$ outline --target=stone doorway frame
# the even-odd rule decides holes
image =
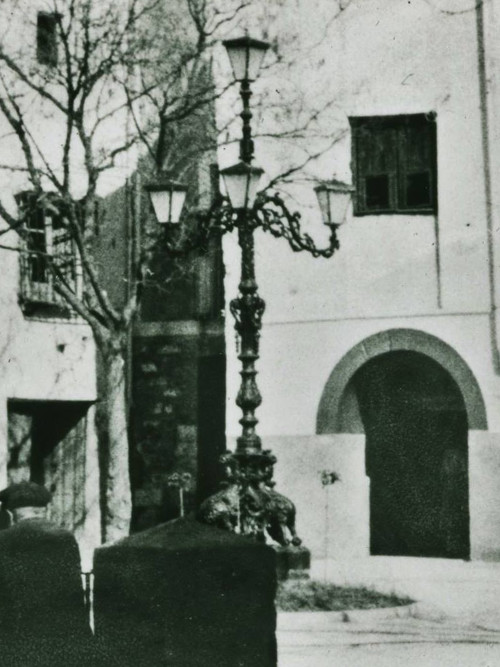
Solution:
[[[362,340],[348,351],[334,367],[325,385],[319,404],[316,422],[316,434],[341,433],[340,411],[343,397],[348,384],[358,369],[374,357],[390,352],[399,351],[412,351],[421,353],[436,361],[455,381],[463,397],[466,411],[469,430],[488,430],[485,403],[478,383],[471,369],[461,356],[449,345],[437,337],[420,330],[400,328],[396,328],[377,333]]]

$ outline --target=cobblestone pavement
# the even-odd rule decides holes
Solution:
[[[465,622],[455,619],[441,617],[437,618],[394,618],[374,623],[351,622],[347,623],[337,622],[325,631],[279,630],[278,635],[279,657],[279,667],[476,667],[500,667],[500,630],[474,621]]]

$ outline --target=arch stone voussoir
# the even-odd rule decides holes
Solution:
[[[467,412],[468,426],[469,430],[487,430],[487,419],[485,405],[479,385],[472,371],[462,357],[449,345],[437,337],[420,330],[413,329],[397,328],[377,333],[361,341],[345,354],[335,367],[326,382],[318,408],[316,430],[318,434],[333,433],[340,432],[340,410],[341,400],[349,382],[358,369],[370,359],[392,351],[412,351],[421,353],[431,358],[441,365],[455,381],[462,394]]]

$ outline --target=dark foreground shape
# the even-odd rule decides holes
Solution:
[[[0,667],[82,667],[86,665],[99,665],[84,606],[80,574],[80,557],[76,541],[71,533],[42,518],[29,518],[18,522],[12,527],[0,533]]]
[[[94,562],[95,583],[94,598],[96,635],[110,650],[114,650],[121,666],[160,667],[275,667],[277,663],[275,631],[276,617],[274,602],[276,587],[276,564],[274,550],[246,538],[190,520],[178,519],[132,536],[110,546],[97,549]]]

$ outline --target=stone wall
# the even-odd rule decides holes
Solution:
[[[225,360],[221,336],[208,341],[201,335],[178,335],[138,337],[134,340],[132,395],[133,399],[132,418],[133,449],[132,458],[132,477],[134,504],[133,530],[139,530],[179,516],[180,508],[179,489],[170,486],[169,479],[173,473],[189,473],[191,482],[183,497],[184,511],[189,514],[194,508],[200,491],[198,480],[202,478],[201,486],[213,490],[214,480],[207,480],[207,461],[212,465],[224,447],[224,378]],[[208,363],[211,373],[203,371]],[[199,471],[198,460],[203,463]]]

